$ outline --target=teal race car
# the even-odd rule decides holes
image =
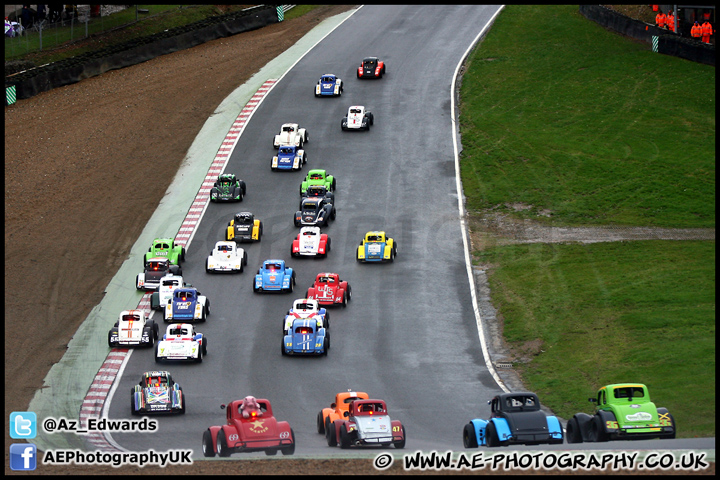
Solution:
[[[300,186],[300,196],[304,195],[309,186],[321,185],[325,187],[329,193],[336,190],[336,181],[334,176],[327,174],[326,170],[322,169],[314,169],[309,171],[306,177],[302,182]]]
[[[229,201],[242,201],[246,193],[246,185],[244,181],[239,179],[233,174],[220,174],[210,192],[210,201],[214,202]]]
[[[175,243],[174,239],[170,238],[155,238],[144,257],[143,262],[143,267],[145,267],[148,261],[152,258],[167,258],[172,265],[179,265],[185,258],[185,247]]]

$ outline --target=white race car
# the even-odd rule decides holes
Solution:
[[[152,347],[158,337],[158,326],[151,320],[147,319],[144,310],[125,310],[120,313],[118,321],[114,325],[109,332],[108,337],[108,343],[111,348],[127,346],[143,346]]]
[[[182,276],[170,274],[161,278],[159,284],[158,291],[152,293],[151,298],[151,309],[161,311],[171,299],[175,289],[185,286],[185,284]]]
[[[283,331],[285,335],[290,334],[293,324],[296,319],[315,319],[317,322],[317,328],[322,328],[329,329],[329,312],[324,308],[320,308],[317,300],[306,298],[302,298],[294,301],[293,306],[288,312],[283,322]]]
[[[309,139],[309,135],[305,128],[300,128],[298,124],[294,123],[287,123],[282,125],[281,129],[279,134],[275,135],[272,147],[277,148],[283,145],[290,145],[302,148],[304,143],[307,143]]]
[[[243,272],[244,266],[247,265],[247,255],[243,248],[238,247],[234,241],[218,241],[208,257],[206,263],[206,272]]]
[[[159,363],[164,360],[190,360],[198,362],[202,362],[203,356],[207,354],[207,340],[204,335],[195,331],[192,324],[180,323],[168,325],[165,336],[157,342],[155,356],[155,361]]]
[[[369,130],[370,126],[374,124],[374,116],[370,111],[366,110],[364,106],[355,105],[349,107],[347,116],[342,119],[341,124],[342,131],[353,130]]]
[[[331,247],[331,241],[327,234],[321,233],[321,228],[314,226],[302,227],[296,239],[293,240],[291,251],[292,257],[303,256],[307,256],[326,257]]]

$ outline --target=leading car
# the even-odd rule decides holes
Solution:
[[[184,414],[186,409],[186,403],[181,386],[174,381],[170,373],[166,371],[150,371],[142,374],[140,382],[132,388],[131,409],[131,415],[162,414]]]
[[[357,71],[357,78],[381,78],[386,72],[386,66],[384,62],[377,57],[367,57],[363,59],[363,60]]]
[[[536,394],[528,392],[518,392],[500,394],[488,402],[491,406],[491,415],[488,420],[478,419],[471,420],[463,429],[463,443],[466,448],[475,448],[481,445],[492,447],[520,444],[532,445],[543,444],[563,444],[563,429],[557,417],[549,415],[541,411],[539,399]]]
[[[202,435],[202,449],[204,457],[214,457],[216,454],[221,457],[229,457],[232,453],[262,451],[269,455],[276,455],[279,450],[284,455],[292,455],[295,451],[295,437],[294,432],[287,421],[279,421],[274,416],[270,400],[248,396],[241,400],[236,400],[227,405],[221,405],[221,409],[226,409],[226,419],[225,424],[218,426],[210,426]]]
[[[308,290],[306,296],[312,299],[316,299],[319,304],[327,306],[338,304],[345,307],[352,298],[352,291],[348,281],[342,281],[338,273],[322,272],[317,275],[314,284]]]

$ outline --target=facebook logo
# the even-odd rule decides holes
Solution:
[[[11,444],[10,449],[10,466],[11,470],[26,471],[36,470],[37,461],[37,450],[34,444],[23,443],[21,444]]]
[[[33,412],[12,412],[10,416],[10,437],[16,439],[31,439],[36,437],[36,414]]]

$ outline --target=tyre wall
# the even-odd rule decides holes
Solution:
[[[17,99],[26,99],[42,92],[66,85],[116,69],[138,64],[156,57],[196,46],[209,41],[260,28],[279,21],[277,8],[273,6],[265,6],[246,11],[233,13],[210,18],[188,25],[171,29],[161,33],[136,39],[120,44],[22,72],[6,78],[6,89],[14,85]]]
[[[580,14],[606,28],[653,45],[653,37],[657,37],[657,52],[678,57],[697,62],[715,66],[715,47],[698,41],[682,37],[666,30],[626,16],[622,14],[599,5],[580,5],[579,10]]]

